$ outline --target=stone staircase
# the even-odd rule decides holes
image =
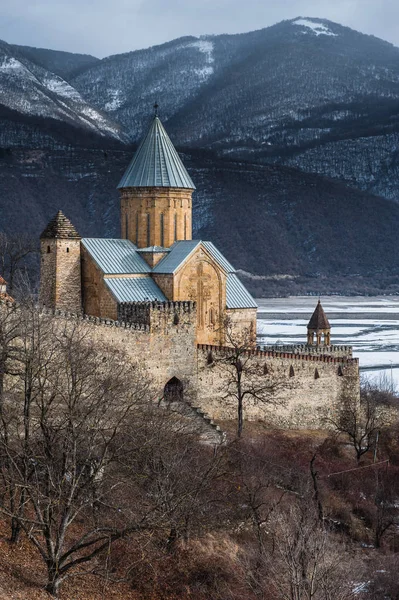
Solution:
[[[190,433],[194,433],[198,435],[201,443],[209,445],[218,446],[226,442],[226,435],[217,424],[213,421],[211,417],[203,411],[200,407],[194,406],[187,401],[181,401],[167,402],[162,399],[159,402],[159,406],[166,409],[174,412],[186,419],[189,423],[188,430]]]

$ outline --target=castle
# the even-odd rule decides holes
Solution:
[[[147,369],[156,387],[159,399],[176,389],[184,401],[184,389],[190,388],[197,410],[209,419],[220,420],[235,418],[235,405],[223,400],[224,376],[217,364],[229,350],[224,325],[227,319],[236,336],[249,334],[248,352],[265,375],[287,381],[282,392],[280,409],[272,410],[249,400],[245,408],[246,419],[264,419],[283,427],[317,427],[328,413],[336,409],[337,403],[344,392],[358,393],[359,383],[358,361],[352,358],[351,347],[331,347],[329,322],[319,302],[309,323],[307,345],[278,348],[255,348],[257,304],[237,276],[233,266],[210,241],[192,240],[192,195],[196,188],[156,113],[150,127],[119,184],[121,208],[121,239],[82,238],[72,224],[60,210],[41,234],[41,275],[40,304],[63,318],[73,316],[83,319],[94,336],[105,337],[116,345],[120,345]]]

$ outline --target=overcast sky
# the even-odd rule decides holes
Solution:
[[[387,40],[399,46],[399,0],[0,0],[0,39],[12,43],[92,54],[99,57],[146,47],[186,35],[194,35],[244,32],[269,26],[281,20],[302,16],[326,18]]]

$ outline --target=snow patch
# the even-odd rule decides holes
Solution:
[[[305,27],[311,30],[317,36],[321,35],[325,35],[335,37],[339,35],[334,33],[329,29],[329,28],[321,23],[316,22],[306,19],[300,18],[293,22],[293,24]]]
[[[50,77],[45,79],[43,83],[48,90],[62,97],[72,99],[78,101],[83,101],[81,95],[71,86],[67,82],[60,78],[54,78]]]
[[[123,99],[121,97],[121,90],[117,89],[115,90],[110,90],[108,91],[108,95],[110,99],[104,106],[105,110],[110,111],[114,111],[118,109],[123,103]]]
[[[0,69],[8,71],[9,70],[24,70],[25,68],[20,61],[19,61],[12,57],[11,58],[7,57],[3,57],[3,61],[0,65]]]
[[[214,61],[213,51],[214,49],[214,43],[210,41],[201,39],[192,43],[191,47],[197,48],[201,53],[205,54],[205,60],[206,64],[203,68],[195,69],[195,73],[202,79],[206,79],[212,75],[214,71],[212,64]]]

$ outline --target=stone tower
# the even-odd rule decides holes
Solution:
[[[308,340],[307,342],[309,346],[330,346],[331,342],[331,327],[326,315],[319,300],[315,310],[311,318],[307,327],[308,331]]]
[[[118,186],[121,194],[121,237],[130,240],[140,248],[169,248],[176,240],[192,240],[192,194],[195,187],[161,122],[156,113],[147,134],[141,143],[132,161]]]
[[[41,246],[41,280],[39,301],[41,305],[49,308],[65,310],[76,313],[81,313],[81,269],[80,236],[72,224],[60,210],[53,218],[40,236]]]

